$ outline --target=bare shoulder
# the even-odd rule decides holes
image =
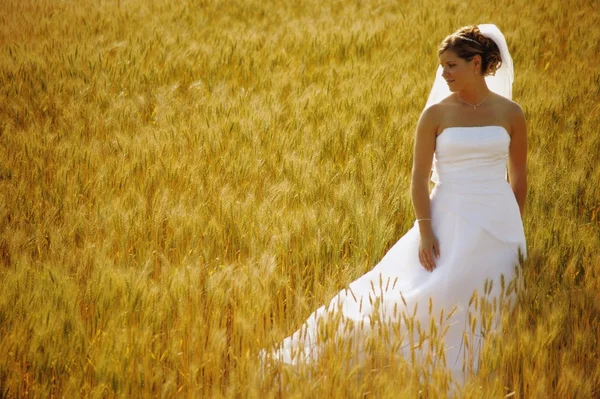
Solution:
[[[436,103],[423,110],[419,118],[417,126],[417,134],[431,133],[435,133],[440,123],[440,117],[443,111],[442,112],[443,105],[439,103]]]
[[[511,128],[511,136],[518,135],[526,135],[526,123],[525,114],[521,106],[517,102],[507,99],[505,99],[507,103],[506,112],[507,118]]]
[[[498,97],[503,103],[503,105],[508,112],[510,114],[514,116],[518,114],[524,115],[524,113],[522,107],[516,102],[512,100],[502,96],[498,95]]]
[[[524,111],[520,105],[516,102],[501,95],[494,93],[496,99],[496,103],[501,114],[506,123],[510,128],[509,133],[512,137],[515,133],[518,135],[526,134],[526,123]]]

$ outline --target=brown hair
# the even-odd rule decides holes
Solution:
[[[499,69],[502,62],[499,48],[493,40],[483,35],[480,31],[477,25],[470,25],[459,28],[454,34],[448,36],[443,40],[438,48],[438,56],[446,50],[450,50],[457,54],[458,57],[464,59],[468,62],[472,60],[475,55],[479,54],[482,60],[481,71],[484,76],[489,75],[495,75],[495,72]]]

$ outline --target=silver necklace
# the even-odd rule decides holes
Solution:
[[[486,97],[478,104],[474,105],[462,99],[458,93],[457,94],[458,98],[460,99],[467,104],[473,107],[473,109],[476,109],[476,107],[480,106],[489,96],[491,94],[491,90]]]

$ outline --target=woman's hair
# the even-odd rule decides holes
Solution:
[[[459,28],[455,33],[446,37],[441,43],[438,49],[438,56],[443,52],[447,50],[452,50],[459,57],[466,60],[468,62],[472,60],[475,55],[479,54],[482,60],[481,71],[484,76],[489,75],[495,75],[495,72],[499,69],[502,62],[499,48],[493,40],[483,35],[476,24]]]

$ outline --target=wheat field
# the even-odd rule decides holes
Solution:
[[[0,28],[0,397],[445,397],[450,380],[439,368],[432,379],[422,380],[422,370],[397,360],[349,370],[334,352],[308,373],[282,369],[263,376],[256,353],[295,331],[312,311],[374,266],[415,221],[409,191],[414,131],[437,67],[438,42],[460,26],[495,22],[505,35],[515,63],[513,98],[526,111],[529,139],[529,194],[524,219],[529,256],[520,266],[523,282],[514,311],[504,318],[505,331],[486,346],[480,373],[470,377],[457,396],[468,398],[591,398],[600,396],[600,167],[600,34],[598,1],[409,1],[138,0],[2,0]]]

